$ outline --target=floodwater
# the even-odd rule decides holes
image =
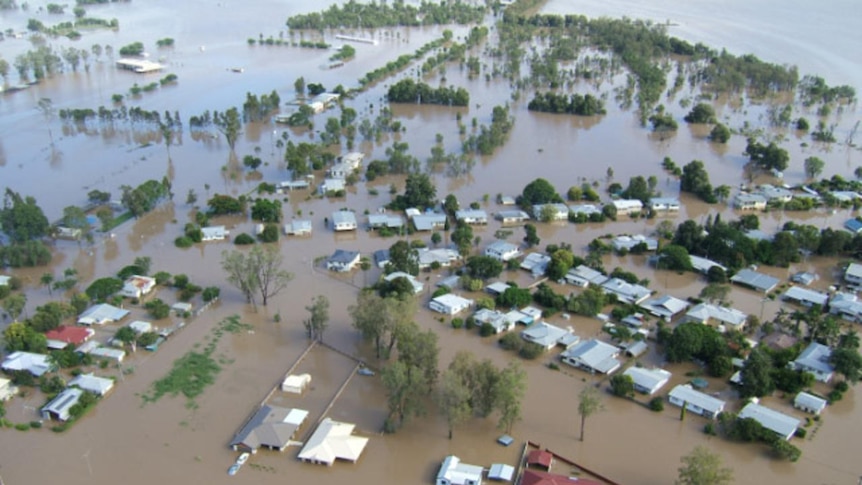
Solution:
[[[86,71],[61,75],[30,89],[0,98],[0,184],[35,197],[51,219],[60,218],[64,206],[84,203],[89,189],[119,192],[119,187],[168,176],[173,182],[174,200],[89,245],[58,241],[51,269],[57,274],[73,266],[84,283],[115,272],[138,256],[151,256],[154,270],[188,274],[198,286],[221,285],[223,299],[152,354],[140,351],[123,365],[135,371],[123,376],[114,368],[96,374],[119,376],[116,390],[67,433],[3,431],[0,440],[0,474],[8,484],[45,483],[177,483],[183,481],[281,483],[297,480],[321,483],[430,483],[443,456],[455,453],[468,463],[515,462],[518,449],[497,446],[494,421],[476,419],[455,430],[454,440],[446,440],[446,424],[432,413],[391,436],[378,435],[385,417],[385,400],[378,378],[355,376],[327,415],[352,423],[371,440],[360,462],[325,468],[297,463],[295,447],[282,453],[258,452],[237,477],[228,478],[225,471],[235,456],[226,445],[248,415],[308,345],[301,324],[312,296],[325,293],[331,302],[331,323],[324,340],[373,363],[373,353],[350,326],[347,310],[359,287],[377,278],[377,269],[336,279],[313,267],[313,261],[339,248],[357,249],[367,254],[394,242],[363,231],[336,235],[326,228],[323,219],[342,207],[372,212],[389,202],[388,185],[404,186],[398,177],[357,185],[342,199],[308,199],[305,191],[289,193],[284,216],[313,219],[314,236],[281,240],[280,249],[296,279],[268,307],[254,313],[225,281],[218,262],[228,243],[210,243],[179,251],[172,243],[194,212],[184,197],[193,188],[201,201],[216,193],[247,194],[259,180],[232,175],[226,142],[186,130],[175,137],[169,153],[153,129],[121,123],[80,129],[43,116],[35,107],[39,98],[50,98],[56,109],[109,107],[111,95],[160,79],[116,70],[104,55]],[[277,89],[284,101],[292,97],[294,79],[350,87],[366,72],[439,37],[443,29],[389,29],[362,33],[380,38],[380,46],[357,45],[357,58],[338,69],[323,70],[328,52],[276,46],[247,46],[245,38],[280,34],[285,17],[325,5],[264,1],[251,4],[158,1],[90,6],[91,16],[120,19],[120,31],[87,33],[78,42],[51,40],[57,46],[123,45],[139,40],[152,47],[158,38],[175,37],[176,48],[151,52],[179,76],[179,83],[126,102],[146,109],[180,111],[182,118],[241,104],[247,92],[262,94]],[[622,483],[665,484],[675,478],[678,458],[704,442],[734,467],[737,483],[854,483],[861,472],[855,450],[862,424],[852,391],[826,411],[822,426],[805,440],[794,440],[804,455],[795,465],[769,459],[761,446],[730,443],[702,434],[703,420],[690,414],[683,423],[672,406],[659,415],[621,400],[605,397],[606,410],[588,419],[585,443],[578,442],[577,392],[597,379],[577,371],[552,372],[545,366],[552,356],[524,364],[530,379],[523,420],[514,426],[514,437],[539,442]],[[668,155],[681,165],[695,158],[705,161],[714,185],[743,183],[744,138],[737,136],[724,148],[705,142],[702,132],[684,126],[666,141],[652,136],[638,124],[636,115],[607,100],[608,115],[589,119],[528,113],[524,95],[509,105],[516,122],[508,143],[489,157],[480,157],[470,173],[457,177],[435,176],[440,197],[453,192],[464,205],[477,200],[488,211],[500,210],[492,201],[498,193],[515,195],[536,176],[550,179],[561,193],[583,182],[606,184],[607,167],[623,185],[633,175],[656,175],[664,195],[677,195],[679,185],[661,170],[660,161]],[[575,2],[559,0],[548,3],[546,11],[670,19],[673,33],[738,53],[751,51],[766,60],[798,64],[802,73],[818,73],[831,84],[855,83],[862,73],[858,50],[835,47],[836,41],[859,46],[859,10],[847,1],[830,3],[826,10],[800,1],[715,6],[701,2]],[[407,131],[356,145],[370,158],[381,157],[393,141],[408,141],[411,153],[424,162],[439,132],[448,152],[460,147],[456,113],[487,125],[493,106],[511,101],[508,83],[469,78],[458,66],[447,66],[445,83],[468,87],[472,97],[469,108],[395,106],[391,110]],[[143,405],[141,397],[178,357],[208,337],[215,323],[234,313],[253,325],[253,332],[223,335],[215,355],[225,358],[222,372],[191,411],[180,397]],[[312,390],[300,397],[275,394],[272,403],[307,408],[315,420],[352,369],[350,360],[317,348],[297,368],[313,374]],[[785,132],[792,163],[785,175],[788,184],[803,180],[803,159],[814,154],[828,162],[823,175],[850,175],[862,162],[859,152],[840,143],[824,148]],[[504,366],[513,356],[500,350],[493,341],[440,323],[426,310],[417,312],[417,322],[439,334],[442,367],[461,349]],[[295,142],[307,135],[275,124],[247,126],[235,150],[240,157],[257,151],[266,164],[260,170],[264,180],[276,182],[287,178],[276,144],[284,132]],[[663,218],[594,225],[540,224],[541,244],[566,242],[582,253],[591,239],[607,233],[650,233]],[[651,288],[683,297],[696,295],[705,283],[694,276],[652,271],[641,256],[611,257],[604,262],[608,270],[618,265],[652,281]],[[853,213],[842,209],[834,213],[770,213],[761,217],[762,229],[773,229],[792,219],[823,227],[837,227]],[[720,117],[736,128],[745,120],[764,126],[765,105],[741,107],[733,100],[718,107]],[[739,309],[769,317],[781,304],[735,287],[730,298]],[[709,206],[683,195],[684,210],[671,220],[702,219],[719,212],[726,221],[734,212],[723,205]],[[378,115],[389,79],[348,103],[364,118]],[[787,269],[764,269],[785,278],[800,268],[820,271],[819,288],[829,286],[836,261],[812,258]],[[38,283],[44,268],[15,272],[27,282],[29,309],[52,298]],[[10,419],[29,421],[41,397],[36,393],[8,404]],[[854,104],[832,118],[839,141],[847,136],[860,114]],[[599,333],[597,320],[554,317],[551,322],[573,326],[582,337]],[[2,23],[21,31],[32,15],[50,24],[47,14],[2,11]],[[1,42],[3,59],[11,60],[30,46],[23,38]],[[234,234],[253,231],[253,223],[237,218],[219,218]],[[684,90],[664,103],[679,119],[686,111],[678,102],[694,95]],[[474,230],[485,244],[493,239],[497,223]],[[602,86],[578,85],[579,92],[607,90],[608,80]],[[674,366],[675,384],[692,368]],[[715,392],[730,394],[723,382],[710,383]],[[660,365],[660,357],[650,353],[642,362]],[[523,230],[515,227],[509,241],[520,241]],[[158,296],[170,302],[176,298],[168,289]],[[32,466],[34,455],[51,466]],[[524,274],[503,277],[529,283]],[[317,118],[315,131],[324,126],[325,115]],[[443,275],[429,274],[429,285]],[[136,307],[132,318],[146,316]],[[425,81],[441,82],[440,73]],[[50,148],[48,126],[56,144]]]

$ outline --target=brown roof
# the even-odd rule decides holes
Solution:
[[[571,479],[567,477],[537,470],[525,469],[520,484],[523,485],[603,485],[599,482],[582,478],[575,478]]]
[[[64,326],[60,326],[45,333],[48,340],[55,340],[73,344],[79,344],[84,342],[92,336],[93,330],[81,327]]]
[[[549,451],[543,450],[532,450],[527,457],[527,464],[530,465],[540,466],[549,469],[552,463],[553,455]]]

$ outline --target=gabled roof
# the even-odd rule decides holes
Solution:
[[[640,306],[651,313],[662,318],[669,319],[685,310],[688,306],[688,302],[669,295],[664,295],[657,298],[649,299],[641,303]]]
[[[643,235],[621,235],[612,239],[611,243],[615,250],[619,251],[624,249],[629,250],[640,244],[646,245],[646,249],[650,251],[655,251],[658,246],[658,241],[654,238],[649,238]]]
[[[384,277],[384,281],[390,282],[398,278],[404,278],[412,285],[414,294],[421,293],[424,288],[424,284],[420,281],[414,276],[404,272],[397,271],[389,274]]]
[[[649,394],[657,391],[667,383],[672,376],[670,372],[659,368],[650,369],[639,367],[629,367],[623,374],[631,377],[635,385],[641,388],[648,390]]]
[[[581,367],[585,367],[606,374],[614,371],[620,366],[620,362],[615,358],[619,352],[619,348],[596,339],[589,339],[591,340],[582,341],[560,354],[564,361],[571,361],[576,363]]]
[[[331,465],[337,458],[354,462],[359,458],[367,443],[368,438],[353,436],[352,432],[355,426],[354,424],[338,422],[326,417],[320,424],[299,453],[298,458],[302,460]]]
[[[566,476],[558,475],[538,470],[529,469],[525,469],[523,473],[520,485],[601,485],[600,482],[582,478],[572,479]]]
[[[313,229],[311,220],[292,220],[291,222],[285,225],[284,230],[286,234],[291,235],[297,235],[302,234],[311,233]]]
[[[825,306],[828,299],[828,295],[824,293],[819,292],[809,289],[795,286],[791,286],[782,296],[783,299],[796,301],[804,305],[815,305]]]
[[[548,349],[552,348],[555,345],[565,336],[572,332],[544,322],[536,322],[520,333],[523,339],[540,345]]]
[[[850,263],[845,271],[845,278],[848,277],[859,279],[862,279],[862,264],[854,263]]]
[[[551,257],[543,253],[534,252],[528,254],[520,264],[520,268],[533,273],[544,274],[548,266],[551,261]]]
[[[747,318],[746,314],[736,309],[727,307],[719,306],[707,303],[701,303],[689,310],[686,314],[686,319],[695,320],[699,322],[707,322],[711,319],[737,327],[745,323]]]
[[[813,342],[793,361],[795,366],[818,371],[827,375],[835,371],[829,361],[832,351],[828,346]]]
[[[419,263],[420,268],[428,267],[435,262],[439,263],[442,266],[449,266],[452,262],[461,258],[461,257],[457,250],[449,248],[437,248],[433,249],[425,248],[418,249]]]
[[[480,483],[482,479],[483,469],[481,466],[472,465],[461,463],[457,456],[451,455],[445,458],[437,475],[437,481],[444,480],[451,485],[463,485]]]
[[[794,406],[808,409],[817,413],[823,410],[827,405],[829,401],[805,392],[799,392],[794,399]]]
[[[356,217],[353,211],[340,210],[340,211],[334,211],[331,217],[333,225],[348,224],[356,225]]]
[[[401,216],[390,214],[369,214],[368,219],[369,226],[376,228],[377,227],[400,228],[404,225],[404,221]]]
[[[497,240],[487,245],[485,252],[488,253],[489,251],[500,254],[504,254],[516,252],[519,250],[518,246],[507,242],[502,240]]]
[[[37,377],[41,376],[53,368],[47,355],[33,353],[22,351],[17,351],[7,356],[1,365],[2,369],[10,372],[24,370]]]
[[[800,425],[800,420],[766,407],[754,402],[745,406],[738,415],[739,419],[750,418],[758,422],[764,427],[788,439],[792,436]]]
[[[712,413],[716,413],[723,409],[726,403],[721,400],[696,390],[686,383],[685,385],[678,385],[671,390],[668,396],[698,407]]]
[[[92,329],[81,327],[62,325],[54,329],[48,331],[45,335],[48,340],[55,340],[63,342],[67,344],[73,344],[77,345],[89,339],[95,333]]]
[[[616,294],[620,300],[629,303],[634,303],[636,304],[640,302],[651,294],[650,290],[640,285],[632,284],[618,278],[612,278],[601,284],[603,291]]]
[[[42,413],[50,413],[56,415],[60,420],[64,420],[68,419],[71,407],[77,403],[83,393],[82,389],[72,388],[68,388],[64,390],[42,408]]]
[[[503,221],[508,220],[524,221],[529,219],[529,215],[525,212],[520,210],[504,210],[496,213],[495,217],[499,220]]]
[[[550,468],[553,460],[553,454],[546,450],[541,450],[535,449],[528,453],[526,461],[528,466],[541,466],[546,468]]]
[[[111,323],[122,319],[130,313],[128,310],[123,309],[107,304],[103,303],[92,306],[79,316],[77,323],[87,325]]]
[[[457,220],[487,220],[488,217],[486,211],[473,209],[466,210],[457,210],[455,216]]]
[[[237,434],[230,443],[231,447],[242,447],[254,451],[261,447],[266,447],[280,450],[284,449],[308,415],[308,411],[303,410],[264,405],[258,411]]]
[[[592,204],[579,204],[575,205],[571,205],[568,207],[570,212],[577,214],[582,213],[586,215],[590,215],[594,213],[601,213],[602,211],[600,207],[596,205]]]
[[[600,285],[606,282],[609,278],[600,272],[584,265],[580,265],[568,271],[565,277],[568,280],[576,282],[582,282],[588,284],[593,284]]]
[[[727,268],[715,262],[705,258],[693,255],[689,255],[692,265],[693,269],[701,273],[706,274],[712,267],[716,266],[726,271]]]
[[[446,225],[447,215],[440,213],[421,213],[412,217],[412,219],[414,226],[417,231],[430,231],[436,228],[443,227]]]
[[[110,379],[96,376],[92,374],[80,374],[73,379],[67,384],[71,387],[76,386],[86,391],[102,396],[104,395],[112,389],[114,385],[114,381]]]
[[[636,199],[619,199],[612,202],[618,211],[639,210],[643,208],[643,201]]]
[[[732,282],[746,286],[760,291],[767,292],[771,291],[780,281],[779,279],[771,276],[748,269],[742,269],[734,275],[731,279]]]
[[[359,257],[360,253],[356,251],[350,251],[346,250],[336,249],[332,255],[328,260],[329,263],[344,264],[349,264],[355,261]]]
[[[219,226],[201,227],[202,241],[220,240],[225,239],[228,233],[224,225]]]

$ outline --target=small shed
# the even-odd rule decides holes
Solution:
[[[511,481],[515,471],[513,467],[509,465],[496,463],[491,465],[488,473],[488,477],[490,480],[503,481]]]
[[[801,392],[794,398],[794,407],[801,410],[815,415],[819,415],[827,405],[827,400],[806,392]]]
[[[545,470],[550,470],[553,460],[553,455],[548,450],[531,450],[527,457],[527,465],[541,468]]]
[[[281,391],[298,394],[302,394],[308,386],[312,379],[310,374],[293,375],[288,375],[281,384]]]

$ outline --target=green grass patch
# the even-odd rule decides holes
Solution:
[[[130,212],[128,211],[112,219],[107,225],[103,225],[102,230],[104,233],[122,224],[127,221],[132,219],[135,216]]]

